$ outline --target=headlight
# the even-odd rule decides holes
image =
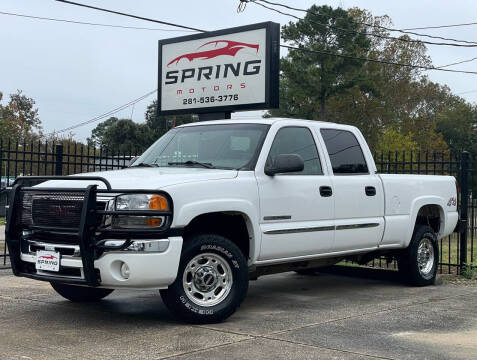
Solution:
[[[124,194],[116,197],[116,210],[168,210],[169,208],[167,200],[164,196],[155,194]]]
[[[165,211],[169,210],[169,205],[167,200],[164,196],[156,194],[124,194],[116,197],[113,205],[115,210],[119,211],[123,210],[132,211],[139,211],[160,210]],[[115,215],[112,220],[113,227],[139,228],[144,227],[158,227],[162,225],[164,221],[164,216],[151,216]]]

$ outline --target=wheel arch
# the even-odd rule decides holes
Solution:
[[[420,224],[429,225],[435,232],[438,239],[442,236],[441,235],[446,227],[447,216],[444,210],[444,198],[434,196],[432,197],[420,197],[414,201],[411,208],[410,221],[410,227],[406,239],[406,248],[409,244],[416,225]]]
[[[184,240],[192,234],[210,232],[219,234],[228,238],[235,243],[242,251],[249,264],[254,262],[258,256],[260,247],[260,238],[259,227],[256,223],[257,219],[257,215],[254,206],[250,203],[242,201],[228,200],[225,199],[218,202],[210,203],[194,203],[188,204],[181,209],[174,220],[174,227],[184,227]]]

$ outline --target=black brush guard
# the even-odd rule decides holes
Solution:
[[[105,250],[123,250],[130,246],[134,239],[155,238],[181,235],[181,229],[170,229],[173,213],[173,203],[171,198],[166,192],[158,190],[114,190],[108,181],[102,177],[84,176],[32,176],[30,177],[18,177],[13,184],[10,195],[5,233],[13,272],[15,276],[22,276],[40,280],[96,286],[100,285],[100,278],[94,267],[95,255]],[[24,230],[40,231],[44,234],[67,233],[77,237],[83,266],[84,279],[72,278],[60,276],[35,274],[24,270],[24,264],[21,259],[21,242]],[[79,227],[25,226],[21,223],[17,204],[21,192],[39,192],[46,193],[84,193],[84,197]],[[96,205],[98,195],[109,194],[156,194],[164,196],[168,201],[169,207],[168,211],[158,210],[138,211],[134,210],[97,210]],[[98,225],[98,219],[102,219],[105,215],[154,216],[164,217],[163,225],[157,228],[132,229],[126,228],[113,228]],[[47,180],[82,181],[98,181],[105,184],[106,190],[97,189],[97,185],[89,185],[85,188],[69,188],[25,187],[21,183],[43,181]],[[125,239],[125,243],[120,246],[105,246],[106,239]]]

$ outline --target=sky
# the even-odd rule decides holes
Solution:
[[[0,14],[0,90],[4,95],[3,104],[8,100],[8,95],[19,89],[35,100],[45,134],[88,120],[131,101],[157,88],[158,40],[190,34],[184,31],[138,30],[101,27],[31,19]],[[168,1],[146,0],[75,0],[86,4],[208,30],[214,30],[272,20],[281,24],[287,24],[291,19],[250,3],[243,13],[237,13],[238,0],[208,0],[202,1],[180,0]],[[405,28],[477,22],[477,0],[392,0],[330,0],[326,1],[290,0],[280,2],[302,8],[307,8],[313,4],[347,8],[356,7],[368,9],[374,15],[390,15],[394,28]],[[69,5],[51,0],[0,0],[0,11],[26,15],[98,23],[174,30],[167,26]],[[472,102],[477,103],[477,75],[427,71],[429,78],[433,81],[448,85],[453,92]],[[462,48],[438,46],[428,46],[429,54],[435,66],[443,65],[477,57],[477,48]],[[418,30],[423,33],[473,41],[477,41],[477,25],[453,28]],[[156,95],[152,95],[137,104],[113,115],[122,118],[130,118],[139,123],[144,122],[144,112]],[[97,122],[73,130],[75,138],[79,140],[87,139]],[[477,61],[451,67],[459,70],[477,71]],[[260,112],[235,112],[232,118],[247,118],[259,116]]]

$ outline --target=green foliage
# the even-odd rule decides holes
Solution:
[[[104,140],[105,150],[112,153],[113,152],[127,153],[135,149],[138,151],[143,151],[151,144],[148,144],[149,135],[147,126],[143,124],[138,124],[129,119],[121,119],[117,121],[106,130],[104,134]]]
[[[392,151],[396,150],[447,151],[449,147],[453,150],[472,149],[477,153],[477,128],[476,123],[477,109],[451,93],[449,88],[432,82],[418,68],[406,67],[354,60],[346,61],[341,58],[301,51],[292,50],[281,60],[282,69],[280,81],[280,109],[268,111],[267,116],[279,116],[321,120],[357,126],[364,134],[372,150]],[[406,63],[418,66],[432,66],[424,43],[408,42],[385,38],[392,35],[382,27],[393,27],[390,18],[386,16],[374,16],[366,10],[355,8],[347,10],[313,6],[305,18],[282,28],[282,38],[296,46],[311,50],[319,50],[392,62]],[[352,34],[336,29],[326,28],[316,23],[324,23],[347,30],[356,30],[360,35]],[[369,23],[376,26],[366,28],[360,27],[359,23]],[[364,32],[378,36],[366,36]],[[394,141],[397,137],[402,143]],[[355,36],[350,43],[351,35]]]
[[[155,99],[147,108],[145,115],[146,124],[149,128],[151,132],[151,137],[153,141],[157,140],[161,136],[168,130],[173,127],[192,122],[196,120],[194,115],[188,114],[184,115],[168,116],[158,116],[157,111],[157,102]]]
[[[100,147],[108,153],[127,153],[131,152],[138,153],[142,152],[146,149],[169,129],[176,126],[194,121],[196,119],[191,115],[183,115],[166,117],[157,115],[157,104],[155,100],[147,107],[145,115],[146,122],[142,124],[138,124],[129,119],[120,119],[112,117],[103,122],[99,123],[92,131],[91,137],[87,139],[89,146]]]
[[[471,280],[475,278],[476,272],[472,264],[465,264],[462,269],[460,275],[469,280]]]
[[[332,96],[337,96],[346,90],[360,84],[367,84],[365,74],[355,71],[363,66],[363,61],[354,59],[330,56],[312,51],[324,51],[334,53],[342,53],[354,56],[360,56],[366,53],[371,43],[367,36],[360,32],[360,28],[346,11],[340,8],[334,9],[328,6],[319,6],[313,5],[303,20],[299,20],[295,23],[291,22],[282,28],[282,38],[296,47],[311,51],[290,50],[287,56],[281,60],[281,95],[282,105],[279,110],[271,110],[271,116],[278,116],[284,115],[326,121],[326,100]]]
[[[97,125],[95,129],[93,129],[91,138],[88,138],[88,145],[96,147],[101,147],[107,154],[118,153],[142,152],[150,145],[151,141],[150,131],[146,124],[138,124],[129,119],[120,119],[112,117]]]
[[[27,138],[33,134],[33,130],[37,130],[41,131],[41,124],[38,113],[38,109],[34,108],[35,102],[33,99],[23,95],[21,90],[17,90],[16,94],[10,94],[10,101],[5,105],[0,105],[0,135],[3,140],[16,140],[20,138]],[[0,91],[0,102],[4,96]]]
[[[437,116],[437,131],[442,134],[444,139],[452,151],[469,151],[475,154],[477,153],[477,105],[472,105],[465,102],[461,98],[451,97],[451,103],[442,110]]]
[[[398,152],[410,151],[414,151],[418,149],[418,144],[413,139],[412,134],[404,134],[400,132],[396,129],[392,127],[387,127],[381,135],[376,145],[375,150],[376,152],[385,154],[389,152],[393,153]]]
[[[88,145],[95,147],[100,147],[104,141],[105,132],[106,132],[108,128],[115,124],[119,119],[115,117],[110,117],[105,121],[98,124],[92,131],[91,137],[86,139],[88,140],[87,141]]]
[[[27,96],[23,95],[21,90],[19,90],[14,94],[10,94],[10,101],[8,105],[12,112],[15,117],[17,117],[20,122],[29,129],[34,128],[40,128],[40,121],[38,113],[38,109],[34,109],[35,102],[32,98],[28,98]]]

